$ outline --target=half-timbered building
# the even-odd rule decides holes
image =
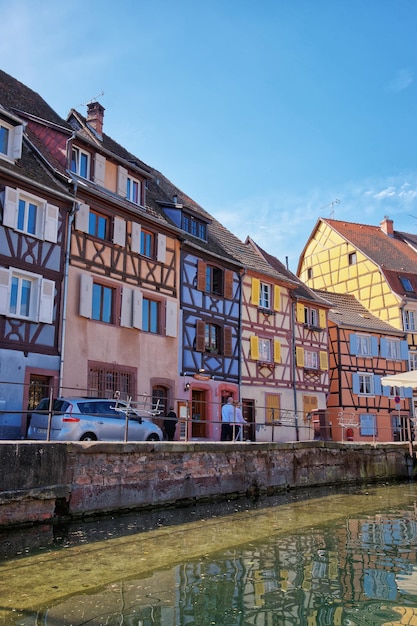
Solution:
[[[369,312],[394,327],[407,333],[407,339],[409,347],[409,369],[417,369],[417,264],[416,241],[414,236],[393,230],[393,221],[385,217],[379,227],[323,218],[319,219],[308,240],[300,257],[297,274],[306,284],[315,289],[350,294],[356,297]],[[415,409],[417,397],[413,403]]]
[[[243,405],[252,403],[256,411],[256,441],[283,441],[306,440],[313,438],[313,412],[317,415],[324,412],[329,384],[328,365],[327,302],[308,288],[275,257],[266,252],[248,237],[242,259],[246,265],[242,283],[242,372],[241,387]]]
[[[66,233],[68,218],[73,207],[72,198],[67,190],[68,177],[56,177],[54,171],[42,157],[33,141],[25,120],[25,112],[30,111],[33,115],[46,117],[57,125],[63,122],[40,96],[0,70],[0,206],[1,212],[0,237],[0,439],[19,438],[26,436],[28,413],[51,388],[57,388],[62,366],[61,352],[62,340],[61,318],[65,261]]]
[[[409,427],[409,420],[411,389],[385,387],[381,385],[381,376],[406,371],[408,363],[408,346],[405,333],[393,327],[371,313],[352,295],[318,291],[317,294],[331,302],[332,306],[329,312],[329,359],[330,387],[325,418],[317,435],[321,438],[329,438],[340,441],[384,442],[391,441],[408,441],[410,436]]]
[[[178,408],[180,416],[189,420],[182,422],[186,437],[192,439],[220,439],[221,417],[221,408],[229,396],[239,401],[240,363],[240,331],[241,265],[236,259],[235,249],[243,244],[200,206],[155,169],[149,185],[165,217],[180,230],[181,247],[180,260],[180,320],[179,373],[181,381],[178,385]]]

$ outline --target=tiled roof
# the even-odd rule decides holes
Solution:
[[[68,122],[74,130],[78,131],[83,136],[87,139],[96,143],[98,147],[102,147],[109,152],[113,153],[117,157],[126,161],[129,161],[133,164],[146,171],[150,169],[147,165],[105,133],[102,136],[102,140],[97,139],[97,135],[92,131],[89,130],[85,116],[84,116],[74,109],[72,109],[68,116]]]
[[[67,123],[51,108],[41,96],[25,85],[13,77],[1,70],[0,71],[0,102],[1,106],[14,113],[25,112],[29,114],[59,125],[67,127]]]
[[[404,337],[404,332],[394,327],[370,313],[353,295],[347,294],[341,294],[318,290],[312,290],[318,295],[329,302],[332,307],[329,312],[329,319],[337,325],[370,332],[371,331],[383,334],[394,335]]]
[[[315,302],[317,305],[328,306],[328,303],[326,302],[311,289],[308,287],[279,260],[274,256],[268,253],[252,240],[248,237],[247,241],[249,245],[251,243],[258,251],[260,256],[264,258],[267,263],[295,286],[293,293],[298,298]]]
[[[406,244],[402,237],[394,230],[394,236],[388,236],[382,231],[380,227],[328,219],[321,220],[328,225],[382,268],[390,270],[407,272],[417,274],[417,254],[410,246]]]

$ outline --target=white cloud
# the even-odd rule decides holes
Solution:
[[[409,68],[405,68],[398,71],[396,76],[389,85],[389,90],[391,91],[398,92],[403,90],[409,87],[413,82],[413,78],[411,70]]]

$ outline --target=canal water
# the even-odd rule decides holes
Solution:
[[[417,482],[402,484],[368,485],[346,489],[310,490],[307,494],[300,491],[254,501],[234,500],[217,504],[117,517],[58,527],[46,526],[0,533],[0,625],[55,626],[75,625],[183,626],[378,625],[417,624]]]

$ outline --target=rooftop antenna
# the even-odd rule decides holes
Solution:
[[[99,94],[93,97],[88,101],[86,103],[82,103],[78,106],[88,106],[88,104],[90,104],[94,102],[96,102],[99,97],[104,96],[104,91],[101,91]]]
[[[340,204],[340,200],[339,199],[335,199],[335,200],[328,204],[320,208],[320,211],[330,206],[332,207],[330,214],[330,218],[333,219],[334,219],[334,205],[336,204]]]

